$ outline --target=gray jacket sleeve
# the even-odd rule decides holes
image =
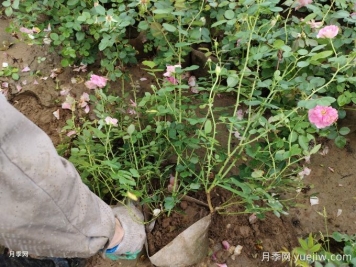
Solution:
[[[42,256],[61,257],[88,257],[96,253],[105,246],[114,234],[115,222],[112,210],[83,184],[79,175],[72,164],[58,155],[50,139],[45,133],[8,103],[0,92],[0,243],[15,251],[25,251],[31,254]]]

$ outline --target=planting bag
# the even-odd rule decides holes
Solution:
[[[153,255],[151,257],[148,253],[148,246],[146,241],[147,253],[152,264],[159,267],[175,267],[186,266],[194,264],[200,262],[203,258],[207,256],[208,252],[209,245],[208,234],[208,229],[211,222],[211,215],[207,215],[192,225],[180,234],[173,240],[167,245]]]

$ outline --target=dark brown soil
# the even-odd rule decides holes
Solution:
[[[206,208],[191,202],[187,201],[182,201],[179,206],[169,217],[165,214],[161,216],[156,220],[154,228],[152,232],[147,235],[149,250],[149,254],[152,255],[154,254],[173,240],[177,236],[189,227],[200,219],[208,215],[210,211]]]

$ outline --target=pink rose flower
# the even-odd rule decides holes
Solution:
[[[173,77],[167,77],[167,81],[174,85],[177,85],[178,83],[177,79]]]
[[[163,74],[163,76],[168,77],[172,77],[170,76],[174,75],[176,67],[177,68],[181,68],[181,65],[168,65],[166,68],[166,73]]]
[[[312,109],[309,110],[308,115],[309,121],[313,124],[319,129],[327,127],[331,125],[335,122],[336,122],[338,118],[338,114],[337,110],[331,107],[320,106],[318,105]]]
[[[312,0],[298,0],[298,6],[295,8],[298,9],[312,3],[314,1]]]
[[[92,74],[89,81],[86,81],[85,84],[86,85],[88,89],[93,89],[102,88],[106,86],[108,79],[106,77],[100,76],[93,74]]]
[[[323,27],[325,28],[320,29],[317,35],[317,38],[333,38],[338,34],[339,28],[335,25],[331,25],[327,26]]]
[[[118,126],[118,120],[114,118],[108,117],[107,118],[106,116],[105,121],[107,125]]]

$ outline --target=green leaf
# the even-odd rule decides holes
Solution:
[[[342,119],[346,117],[346,111],[344,110],[340,110],[342,109],[338,110],[338,118],[341,119]]]
[[[309,109],[313,108],[317,105],[316,101],[318,100],[312,99],[310,100],[300,100],[297,105],[299,106],[297,107],[305,107],[303,108]]]
[[[336,137],[334,141],[336,146],[340,148],[344,148],[347,142],[345,137],[341,136],[337,136],[339,137]]]
[[[70,65],[70,61],[69,63],[68,59],[65,59],[65,58],[61,60],[61,65],[64,67],[66,67]]]
[[[347,127],[343,127],[339,129],[339,134],[342,135],[348,135],[346,134],[350,133],[350,128]]]
[[[207,135],[208,134],[212,131],[212,123],[210,119],[207,119],[204,126],[204,131]]]
[[[290,135],[289,136],[289,142],[292,143],[296,141],[298,137],[298,133],[294,132],[296,131],[291,131]]]
[[[166,210],[170,210],[174,208],[175,204],[175,202],[173,198],[174,197],[166,197],[164,200],[164,207]]]
[[[198,65],[192,65],[183,69],[185,71],[192,71],[200,68],[199,67]]]
[[[132,135],[135,130],[135,126],[136,125],[132,124],[128,126],[130,127],[127,128],[127,133],[130,135]]]
[[[4,7],[10,7],[11,5],[11,1],[9,0],[5,1],[3,1],[2,4]]]
[[[85,36],[85,33],[83,32],[77,32],[76,35],[77,40],[80,41],[84,40]]]
[[[149,26],[150,25],[146,22],[148,21],[142,20],[141,20],[138,25],[138,29],[142,30],[143,31],[147,30]]]
[[[10,17],[13,13],[13,9],[11,7],[7,7],[5,10],[5,12],[6,16]]]
[[[216,27],[227,22],[227,20],[222,20],[218,21],[212,24],[211,27],[212,28]]]
[[[321,147],[321,144],[317,144],[319,145],[314,146],[309,153],[312,154],[314,154],[318,152]]]
[[[12,79],[16,80],[20,80],[18,79],[20,78],[18,73],[12,73],[11,77],[12,75]]]
[[[18,9],[19,7],[19,2],[21,1],[17,0],[14,0],[13,4],[12,5],[13,10],[14,9]]]
[[[139,173],[136,169],[130,168],[129,170],[132,175],[132,177],[140,178],[138,177],[140,177]]]
[[[308,250],[312,253],[314,253],[320,250],[321,246],[321,244],[317,244],[315,245]]]
[[[197,157],[192,157],[192,159],[191,157],[189,161],[194,164],[197,164],[199,162],[199,158]]]
[[[325,106],[329,106],[336,101],[336,99],[332,97],[322,97],[317,99],[316,100],[316,104],[318,105]]]
[[[275,12],[279,12],[283,11],[283,8],[275,6],[273,7],[268,8],[271,10],[269,11]]]
[[[306,67],[310,65],[310,63],[306,61],[299,61],[297,64],[297,66],[301,68]]]
[[[51,39],[55,41],[57,41],[59,37],[57,33],[51,33],[50,36]]]
[[[331,17],[336,18],[344,18],[342,19],[349,17],[350,15],[350,13],[348,11],[344,10],[339,10],[331,15],[333,16]]]
[[[238,81],[238,77],[233,76],[229,76],[227,79],[227,86],[230,87],[235,87],[238,83],[239,79]]]
[[[251,177],[254,178],[259,178],[263,176],[264,172],[263,170],[255,170],[251,173]]]
[[[350,96],[349,98],[346,94],[342,94],[338,96],[337,101],[337,102],[339,106],[343,106],[350,103],[351,101]]]
[[[329,50],[328,51],[324,51],[316,54],[311,57],[312,62],[313,61],[317,61],[317,60],[326,58],[332,55],[333,53],[333,51]]]
[[[278,81],[279,81],[283,78],[279,75],[281,74],[280,70],[276,70],[274,73],[274,79]]]
[[[161,24],[160,24],[156,22],[152,22],[150,25],[150,30],[153,37],[160,37],[162,34],[162,28]]]
[[[98,4],[99,5],[94,6],[96,7],[94,8],[97,14],[105,16],[106,12],[105,8],[102,6]]]
[[[305,23],[308,22],[313,19],[318,15],[314,13],[312,13],[310,14],[304,18],[303,22]]]
[[[278,39],[274,41],[273,46],[274,48],[279,49],[286,44],[283,42],[285,41]]]
[[[176,47],[178,48],[187,46],[191,46],[193,44],[189,42],[178,42],[180,43],[176,43],[175,46]]]
[[[156,66],[156,63],[152,61],[143,61],[142,64],[146,66],[147,66],[152,69],[153,68]]]
[[[334,241],[341,242],[343,239],[343,235],[341,233],[337,232],[333,232],[332,237],[334,239],[336,240]]]
[[[68,0],[67,3],[67,5],[72,6],[76,5],[79,1],[80,0]]]
[[[308,151],[309,141],[307,137],[302,135],[299,135],[298,140],[299,145],[303,148],[301,149]]]
[[[298,144],[294,144],[291,148],[289,152],[288,158],[289,157],[291,157],[296,155],[300,155],[302,152],[303,151],[299,148]]]
[[[177,29],[175,26],[165,23],[162,24],[162,25],[164,29],[170,32],[175,32]]]
[[[225,18],[229,20],[234,18],[235,16],[235,12],[232,10],[226,10],[224,14]]]
[[[306,251],[308,250],[308,246],[306,241],[300,238],[298,238],[298,240],[302,248]]]
[[[200,189],[200,184],[198,183],[191,183],[189,186],[191,190],[196,190]]]
[[[174,9],[172,8],[167,8],[165,9],[157,9],[153,11],[153,13],[158,14],[170,14],[172,13]]]

